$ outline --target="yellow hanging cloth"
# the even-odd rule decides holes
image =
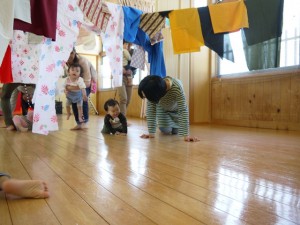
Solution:
[[[200,51],[200,46],[204,46],[204,41],[202,33],[198,11],[196,8],[190,8],[188,9],[184,9],[176,10],[172,11],[169,15],[171,32],[173,45],[173,49],[175,54],[185,53],[192,52],[196,52]]]
[[[226,2],[227,3],[213,4],[208,6],[213,27],[214,33],[233,32],[238,30],[242,28],[249,28],[247,10],[245,5],[244,0],[238,0],[240,1]]]

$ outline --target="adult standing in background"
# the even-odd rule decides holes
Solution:
[[[67,61],[67,65],[70,65],[74,63],[78,63],[83,69],[83,79],[86,86],[86,95],[88,99],[91,91],[91,81],[92,79],[96,79],[96,75],[92,76],[91,69],[92,65],[89,61],[89,60],[82,56],[78,55],[75,49],[74,47],[71,53],[68,60]],[[89,112],[89,110],[88,101],[84,101],[83,104],[82,108],[83,110],[84,122],[80,122],[79,117],[79,115],[76,103],[72,103],[72,108],[77,125],[73,128],[70,130],[77,130],[84,129],[88,128]],[[66,86],[66,89],[70,91],[75,90],[79,90],[79,88],[78,87],[70,86]]]
[[[126,42],[123,42],[123,75],[122,86],[118,88],[119,97],[120,101],[119,106],[120,104],[120,109],[123,115],[126,116],[127,110],[127,108],[131,100],[133,84],[133,77],[135,74],[136,70],[137,69],[130,66],[131,58],[131,57],[133,53],[133,49],[131,49],[131,44]]]

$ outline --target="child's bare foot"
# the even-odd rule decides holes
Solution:
[[[71,113],[67,113],[67,119],[68,121],[71,115]]]
[[[82,129],[81,124],[79,124],[74,127],[69,130],[81,130]]]
[[[84,122],[84,120],[82,116],[79,116],[79,122],[82,123]]]
[[[13,125],[12,125],[10,125],[5,128],[9,131],[17,130],[16,129]]]
[[[28,130],[28,128],[20,126],[18,126],[17,129],[18,130],[22,132],[27,132]]]
[[[6,194],[10,194],[21,197],[28,198],[47,198],[49,197],[49,193],[47,185],[44,181],[38,180],[23,180],[9,179],[5,181],[4,181],[2,185],[2,189]]]

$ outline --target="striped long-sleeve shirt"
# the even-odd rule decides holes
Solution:
[[[181,136],[189,136],[189,114],[185,96],[182,84],[180,80],[171,77],[167,77],[164,79],[169,79],[171,82],[171,88],[167,92],[160,100],[158,104],[153,103],[149,101],[147,103],[147,109],[146,113],[147,117],[147,122],[149,134],[156,134],[156,125],[158,124],[159,127],[170,128],[178,128],[178,134]]]

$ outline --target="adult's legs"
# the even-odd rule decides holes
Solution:
[[[2,90],[1,101],[1,105],[5,123],[8,128],[13,128],[14,124],[13,125],[12,115],[11,104],[10,102],[11,96],[13,92],[20,84],[21,83],[6,83],[8,84],[3,84]]]
[[[88,101],[83,101],[83,103],[82,107],[84,119],[84,123],[87,123],[89,120],[89,108]],[[88,99],[91,91],[91,88],[89,87],[87,89],[86,87],[86,92]]]
[[[79,124],[80,124],[79,120],[79,116],[78,112],[77,103],[72,103],[72,109],[76,123]]]
[[[133,86],[126,86],[127,99],[126,106],[126,111],[128,107],[131,100],[132,94],[132,92]]]
[[[122,86],[120,87],[118,87],[119,99],[120,109],[121,113],[125,115],[126,117],[127,107],[127,100],[128,98],[126,89],[126,85],[124,80],[124,76],[123,79]]]

